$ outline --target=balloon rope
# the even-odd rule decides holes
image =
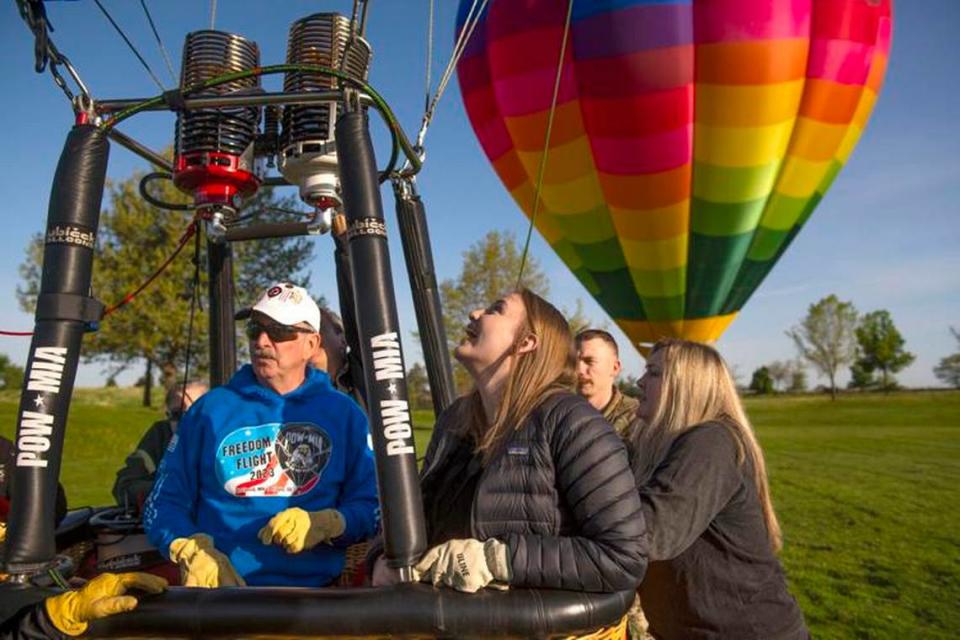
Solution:
[[[174,85],[178,85],[178,81],[174,71],[170,57],[167,50],[162,41],[150,12],[146,4],[146,0],[139,0],[152,31]]]
[[[167,90],[147,62],[116,21],[103,5],[100,0],[94,0],[96,5],[123,40],[131,51],[140,62],[154,82],[160,88],[161,92]]]
[[[435,0],[428,0],[428,22],[427,31],[426,54],[425,83],[425,101],[424,106],[425,114],[429,109],[431,96],[430,95],[432,75],[432,62],[434,38],[434,22]]]
[[[458,35],[450,58],[441,76],[435,93],[431,100],[428,96],[426,109],[421,120],[421,126],[416,139],[416,148],[422,149],[426,134],[441,98],[445,91],[459,61],[465,51],[466,47],[490,0],[473,0],[467,14],[463,25]]]
[[[545,172],[553,123],[560,85],[566,48],[571,22],[574,0],[569,1],[555,79],[551,104],[549,112],[545,134],[544,147],[539,163],[533,210],[531,214],[521,259],[521,262],[515,287],[520,287],[526,263],[536,217],[539,211],[542,185]]]

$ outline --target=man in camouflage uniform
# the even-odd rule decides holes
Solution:
[[[592,406],[602,413],[607,421],[624,437],[628,427],[635,417],[638,401],[622,393],[615,384],[617,377],[622,369],[616,342],[609,332],[598,329],[585,329],[575,336],[578,354],[577,369],[578,393],[589,401]]]
[[[144,501],[152,490],[156,471],[167,447],[176,430],[179,419],[194,402],[208,390],[207,385],[201,382],[193,381],[184,386],[178,384],[168,391],[165,402],[167,418],[153,424],[142,437],[135,451],[127,457],[124,467],[118,471],[112,492],[118,504],[130,511],[140,511]]]
[[[609,332],[597,329],[585,329],[576,335],[578,392],[590,402],[616,430],[621,437],[626,437],[630,426],[636,416],[638,401],[622,393],[616,385],[616,379],[622,368],[620,361],[617,343]],[[648,625],[639,604],[640,599],[636,598],[628,615],[628,628],[630,640],[646,640],[650,638],[646,631]]]

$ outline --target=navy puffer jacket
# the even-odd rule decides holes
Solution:
[[[539,587],[598,592],[612,592],[636,588],[644,577],[646,565],[647,537],[637,489],[622,440],[600,414],[583,399],[569,392],[553,393],[533,411],[520,428],[511,433],[506,442],[482,472],[477,484],[469,528],[477,539],[497,538],[507,544],[512,564],[514,586]],[[436,424],[423,467],[422,480],[441,469],[459,438],[452,433],[466,400],[460,399],[443,412]]]

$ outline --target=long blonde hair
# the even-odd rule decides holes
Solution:
[[[504,386],[503,394],[495,415],[488,418],[485,413],[479,392],[476,388],[467,393],[462,418],[463,432],[473,439],[476,451],[481,454],[486,465],[511,431],[519,428],[532,410],[548,396],[571,388],[575,380],[576,354],[572,336],[566,319],[553,305],[527,289],[523,288],[515,291],[521,298],[525,309],[525,319],[517,333],[509,357],[514,360],[514,366]],[[518,353],[519,346],[530,335],[537,336],[537,349],[524,353]]]
[[[753,469],[753,478],[761,505],[771,548],[777,552],[782,546],[782,534],[771,499],[763,453],[741,403],[734,381],[723,359],[715,349],[702,343],[673,339],[664,339],[655,344],[650,353],[662,353],[661,391],[657,408],[648,423],[637,421],[630,435],[632,462],[639,485],[645,484],[662,461],[675,439],[696,426],[709,422],[716,422],[725,426],[734,437],[738,450],[738,465],[749,459]]]

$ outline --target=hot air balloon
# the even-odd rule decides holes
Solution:
[[[891,0],[595,0],[574,2],[562,62],[560,58],[569,4],[567,0],[491,0],[482,13],[457,68],[461,92],[471,124],[496,173],[527,216],[534,214],[537,229],[595,299],[635,343],[648,343],[666,335],[710,342],[720,336],[785,251],[847,161],[869,118],[884,76],[891,39]],[[461,0],[457,32],[468,23],[473,0]],[[549,141],[546,135],[553,103]]]

